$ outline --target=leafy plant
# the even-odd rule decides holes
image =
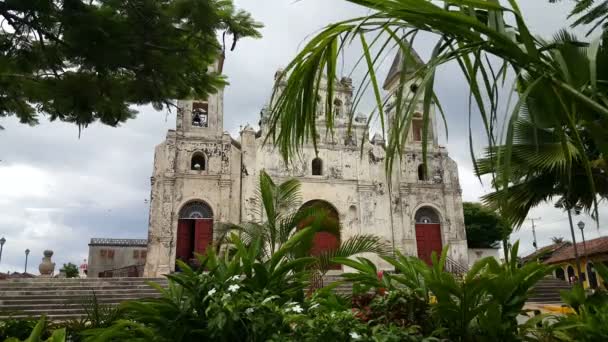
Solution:
[[[608,339],[608,293],[604,290],[598,290],[592,293],[586,292],[580,284],[576,284],[571,291],[563,291],[561,295],[564,302],[574,309],[575,313],[564,316],[558,317],[556,322],[552,328],[559,329],[569,336],[572,340],[591,341],[598,341]],[[602,279],[608,279],[608,268],[599,262],[593,265]]]
[[[509,263],[501,264],[491,257],[478,260],[462,279],[446,272],[444,268],[447,252],[446,247],[439,258],[434,253],[432,266],[428,266],[418,258],[404,256],[398,253],[396,258],[384,256],[383,259],[395,266],[396,274],[386,274],[380,280],[376,275],[375,266],[368,260],[361,258],[357,261],[353,260],[334,259],[359,271],[358,273],[345,274],[344,278],[356,282],[361,282],[376,288],[388,288],[389,292],[405,290],[408,296],[398,300],[404,307],[412,309],[406,312],[413,322],[426,322],[426,333],[437,333],[453,341],[500,340],[513,340],[518,338],[518,327],[517,316],[524,313],[523,308],[529,293],[535,284],[553,269],[537,262],[529,263],[520,268],[515,257]],[[407,303],[408,297],[411,303],[431,303],[428,312],[424,310],[417,311]],[[517,255],[518,243],[515,243],[510,252],[513,257]],[[383,319],[391,317],[387,312]]]
[[[608,152],[605,136],[608,125],[608,108],[605,103],[608,56],[605,35],[586,42],[562,31],[552,42],[537,38],[527,25],[516,1],[439,1],[346,0],[351,3],[367,7],[370,11],[368,15],[331,24],[314,36],[286,68],[280,79],[282,86],[275,89],[269,124],[270,128],[266,140],[275,143],[286,160],[293,158],[305,143],[317,144],[316,112],[320,105],[325,109],[325,127],[332,133],[335,120],[333,105],[339,60],[350,44],[359,42],[362,50],[358,64],[365,72],[349,115],[351,123],[361,99],[369,93],[374,96],[376,107],[368,122],[379,119],[383,135],[388,135],[386,150],[386,172],[391,175],[396,160],[402,157],[414,115],[422,106],[423,126],[422,158],[427,157],[430,119],[435,108],[443,115],[443,110],[434,91],[436,69],[450,62],[460,67],[470,89],[469,123],[475,109],[479,111],[490,151],[500,145],[504,147],[499,155],[491,160],[494,172],[501,172],[493,181],[496,190],[505,192],[498,202],[502,214],[513,222],[522,223],[527,210],[510,211],[525,206],[508,195],[513,176],[526,176],[516,171],[517,138],[515,130],[521,114],[529,114],[531,121],[543,128],[551,129],[559,143],[549,150],[542,144],[534,145],[542,157],[536,161],[546,166],[553,163],[554,185],[576,185],[577,196],[597,214],[597,200],[592,197],[602,188],[595,181],[592,165],[602,165],[605,171]],[[397,73],[391,86],[391,96],[382,97],[378,82],[377,71],[388,53],[398,54]],[[437,41],[427,64],[420,63],[411,47],[422,31],[434,34]],[[561,155],[568,165],[565,169],[559,167],[544,156]],[[586,151],[591,141],[601,154],[598,160],[591,160]],[[504,94],[500,89],[514,78],[510,94]],[[472,129],[470,124],[471,157],[475,160]],[[326,93],[324,103],[316,104],[320,92]],[[507,117],[503,125],[499,124],[501,117]],[[511,95],[518,100],[511,105]],[[574,164],[577,172],[569,172]],[[534,198],[534,190],[526,196]]]
[[[75,278],[79,276],[79,272],[78,267],[74,264],[70,262],[71,263],[65,264],[64,264],[60,271],[61,272],[65,273],[66,278]]]
[[[53,331],[47,339],[43,339],[47,326],[46,316],[45,318],[43,315],[31,331],[31,332],[27,338],[23,340],[25,342],[43,342],[41,341],[50,342],[66,342],[66,332],[65,328],[57,329]],[[12,337],[7,338],[3,341],[10,342],[18,342],[22,341],[18,338]]]

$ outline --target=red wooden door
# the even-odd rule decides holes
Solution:
[[[180,219],[178,222],[177,236],[176,249],[176,258],[186,262],[192,257],[192,252],[191,248],[192,244],[191,237],[192,239],[192,225],[190,220],[184,219]]]
[[[195,239],[194,248],[196,253],[201,254],[205,254],[208,246],[212,244],[213,240],[213,220],[209,219],[196,219],[195,222]]]
[[[442,249],[441,234],[440,224],[416,224],[416,237],[417,245],[418,257],[430,265],[432,263],[431,259],[431,255],[434,250],[439,257]]]
[[[335,235],[331,233],[327,232],[318,232],[314,234],[312,246],[310,252],[310,256],[317,256],[327,251],[332,251],[338,249],[340,244],[339,238]],[[329,266],[330,269],[337,270],[341,269],[341,264],[333,264]]]

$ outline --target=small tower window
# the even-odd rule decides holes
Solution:
[[[199,152],[199,153],[194,154],[191,161],[191,170],[199,171],[204,170],[206,170],[206,160],[205,155]]]
[[[208,102],[193,102],[192,109],[192,126],[197,127],[208,127]]]
[[[342,102],[340,99],[336,98],[334,101],[334,113],[336,117],[341,117],[342,113]]]
[[[422,141],[423,135],[423,124],[422,115],[419,113],[415,113],[413,118],[412,121],[412,126],[413,140],[417,142],[418,142]]]
[[[418,167],[418,180],[425,181],[428,179],[427,174],[426,165],[424,164],[420,164]]]
[[[314,175],[318,176],[322,175],[323,163],[321,159],[319,158],[315,158],[312,162],[312,175]]]

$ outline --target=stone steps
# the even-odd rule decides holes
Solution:
[[[18,318],[46,316],[53,320],[64,320],[83,317],[86,313],[85,306],[89,305],[94,295],[99,303],[103,305],[115,306],[125,301],[138,299],[159,297],[160,293],[146,282],[154,282],[166,288],[168,281],[164,278],[104,278],[68,279],[30,278],[32,279],[12,279],[0,281],[0,319],[10,317]]]
[[[545,278],[540,280],[533,289],[529,297],[528,302],[535,303],[561,303],[562,301],[560,294],[561,291],[566,290],[571,290],[571,285],[567,282],[559,279],[551,278]]]

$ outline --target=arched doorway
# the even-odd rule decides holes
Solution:
[[[563,269],[563,268],[560,267],[555,270],[555,275],[556,279],[565,280],[565,273]]]
[[[427,207],[423,207],[418,210],[415,215],[415,222],[416,237],[418,257],[430,265],[432,262],[431,256],[433,251],[440,255],[442,248],[441,230],[439,217],[434,209]]]
[[[310,251],[310,256],[317,256],[326,251],[336,250],[340,245],[339,215],[335,207],[328,202],[321,200],[313,200],[305,203],[300,209],[301,210],[310,209],[315,211],[318,210],[324,212],[325,216],[321,224],[324,227],[331,231],[323,231],[315,233]],[[313,216],[305,219],[298,224],[298,228],[303,228],[310,225],[314,220]],[[341,264],[331,266],[331,269],[341,269]]]
[[[567,268],[568,279],[569,283],[572,283],[575,276],[575,272],[573,267],[569,265]]]
[[[185,204],[179,213],[177,233],[176,250],[176,258],[190,264],[194,258],[194,253],[205,254],[207,247],[213,242],[213,213],[210,207],[205,202],[199,201],[196,201]]]

